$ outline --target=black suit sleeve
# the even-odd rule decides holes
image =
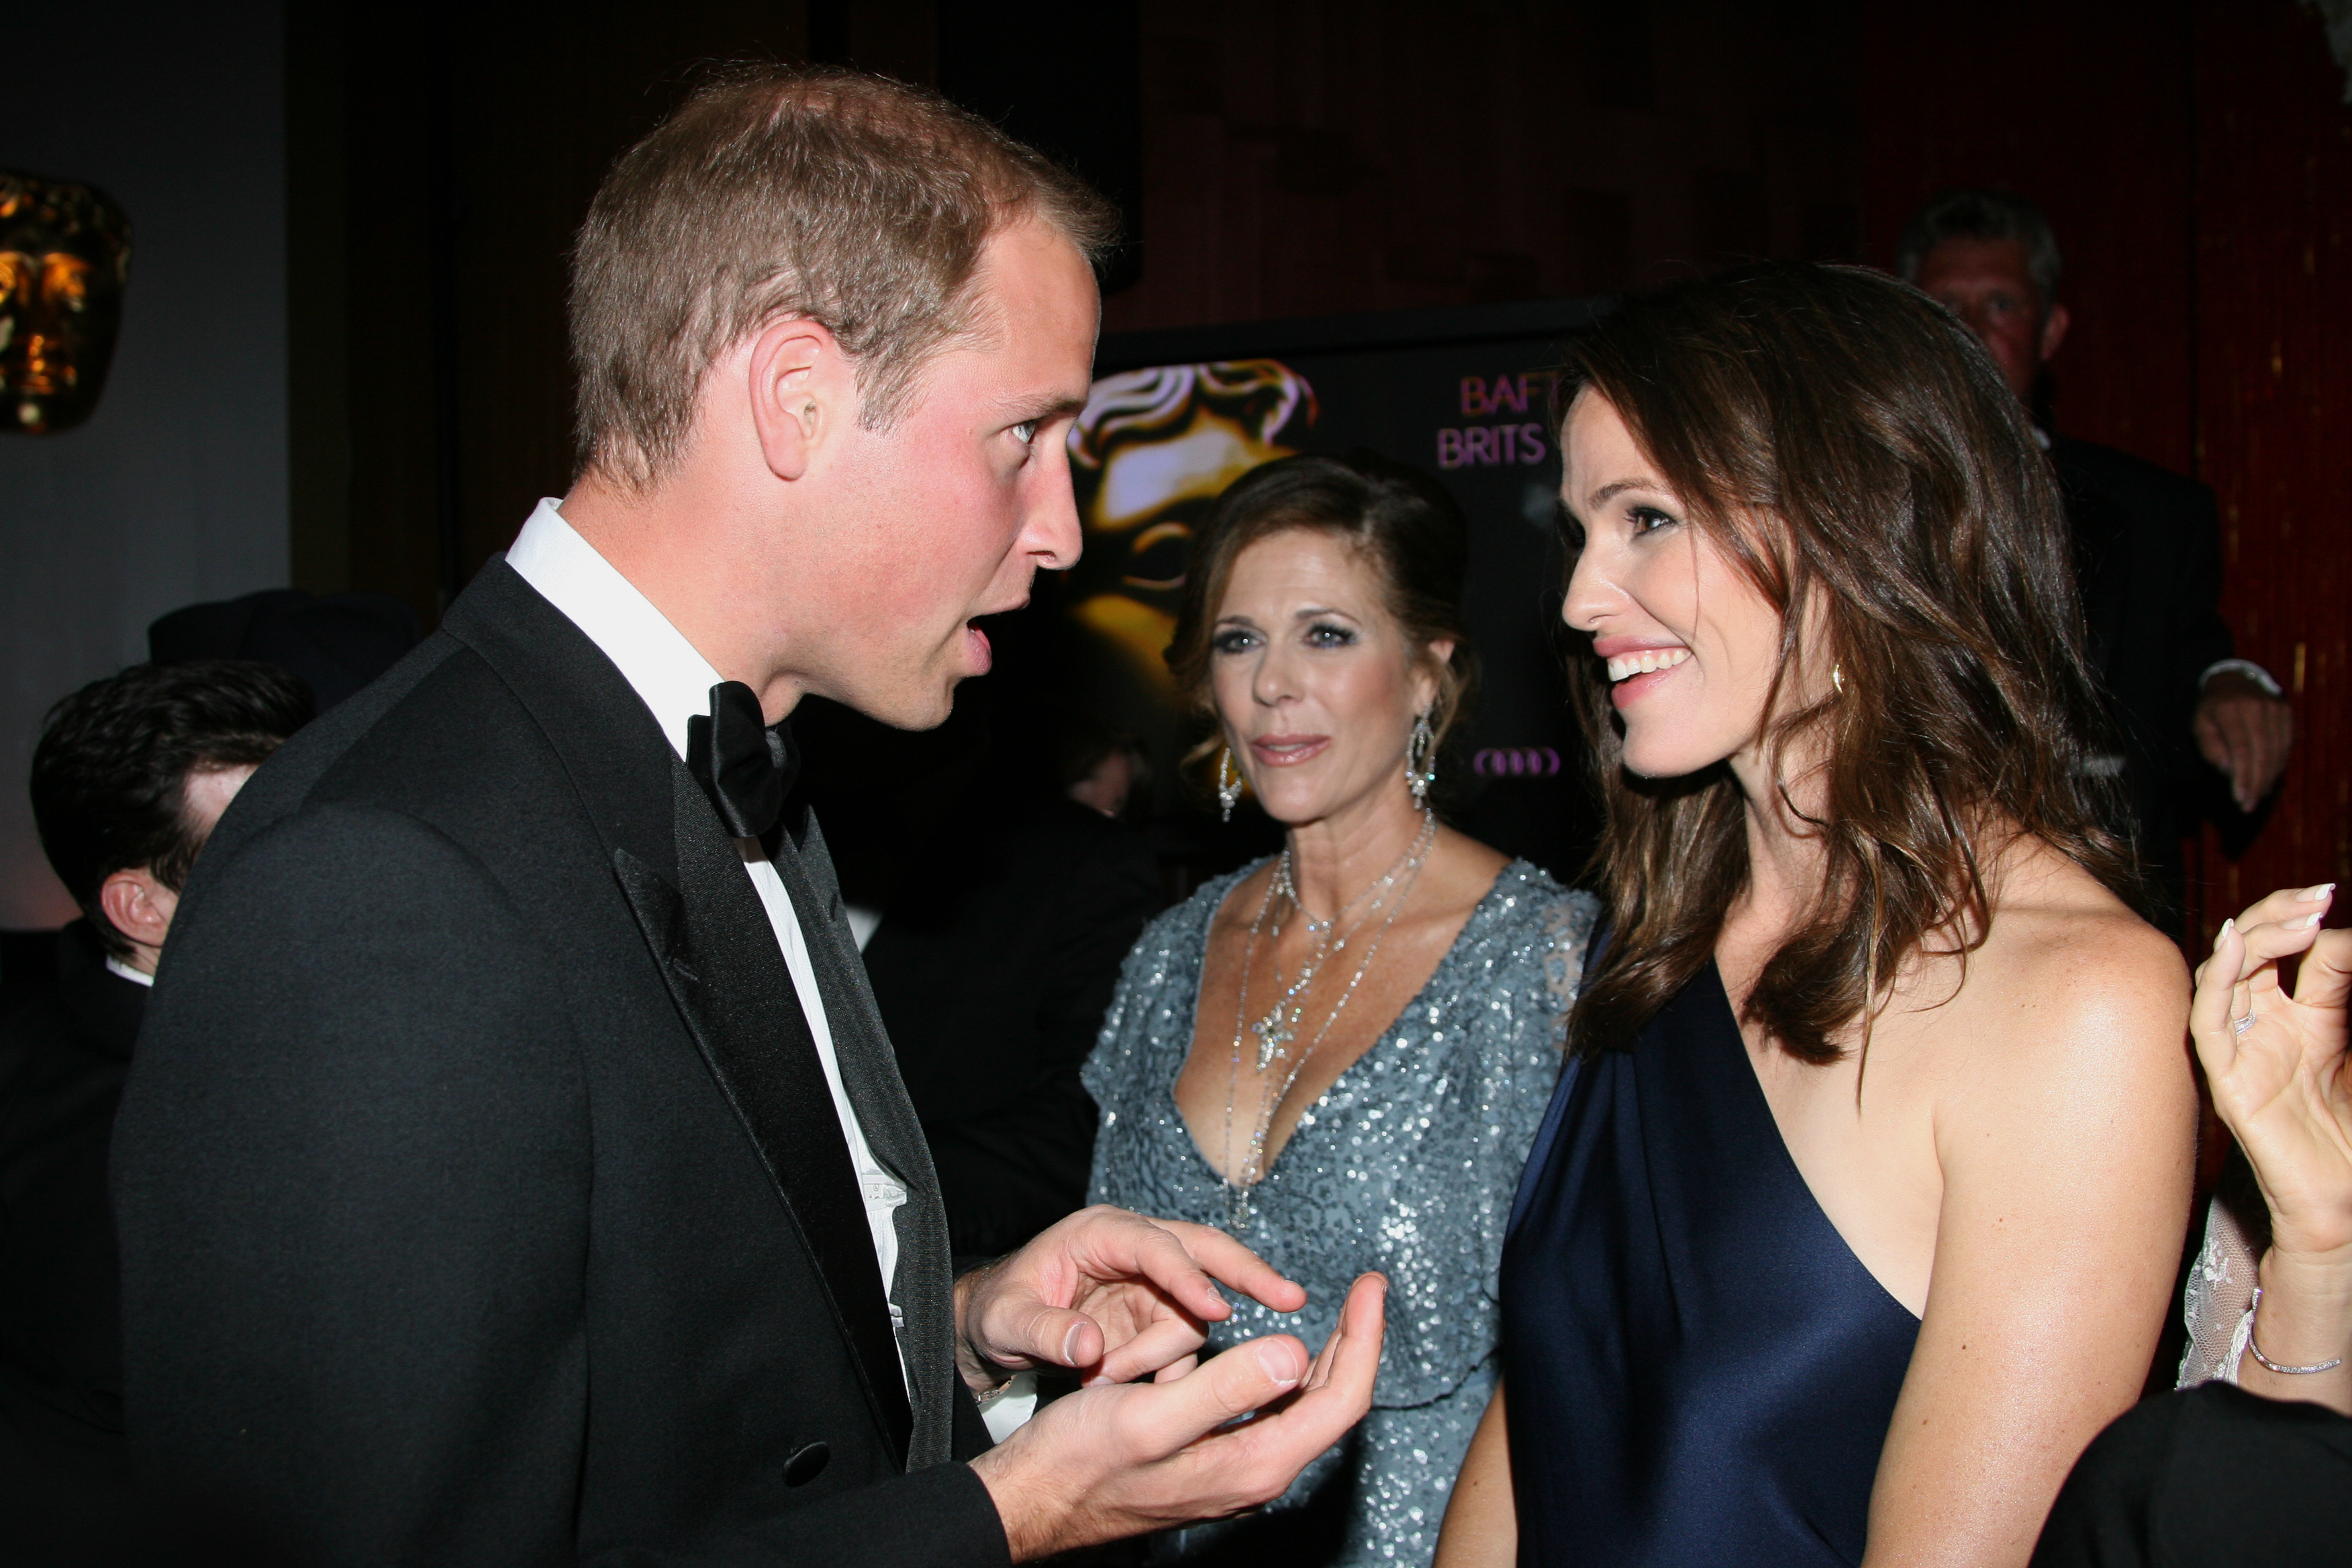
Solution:
[[[1038,1171],[1040,1194],[1060,1194],[1059,1199],[1036,1208],[1013,1230],[1032,1233],[1084,1204],[1100,1113],[1079,1076],[1097,1040],[1124,960],[1161,900],[1156,864],[1138,836],[1132,843],[1119,839],[1086,862],[1066,891],[1065,904],[1046,935],[1045,976],[1036,1015],[1040,1072],[1017,1111],[1002,1117],[1000,1125],[968,1128],[965,1135],[1003,1141],[1007,1163],[1027,1161]],[[1026,1237],[1009,1233],[1004,1239],[1016,1245]]]
[[[2217,505],[2212,491],[2205,487],[2182,485],[2177,506],[2180,532],[2168,644],[2173,660],[2173,685],[2185,709],[2194,713],[2201,675],[2213,665],[2233,657],[2233,638],[2219,607],[2223,567]]]
[[[464,850],[434,829],[389,812],[327,806],[259,834],[211,878],[174,933],[117,1129],[113,1171],[123,1253],[127,1415],[134,1454],[173,1537],[238,1563],[509,1564],[572,1563],[588,1412],[586,1266],[591,1167],[587,1089],[552,944],[563,941],[562,910],[521,910]],[[666,1542],[604,1557],[608,1562],[945,1564],[1003,1560],[1003,1538],[982,1484],[966,1467],[949,1466],[841,1496],[690,1550]]]
[[[2056,1499],[2032,1560],[2032,1568],[2142,1568],[2193,1563],[2201,1568],[2258,1568],[2344,1561],[2352,1534],[2352,1420],[2315,1404],[2268,1401],[2225,1384],[2210,1383],[2145,1402],[2116,1419],[2085,1450]]]
[[[1155,859],[1139,836],[1117,840],[1083,864],[1050,935],[1046,969],[1051,977],[1039,1001],[1038,1018],[1042,1058],[1054,1072],[1074,1078],[1094,1048],[1127,954],[1163,901]]]

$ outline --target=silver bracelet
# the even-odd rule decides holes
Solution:
[[[2248,1350],[2263,1368],[2274,1373],[2291,1375],[2306,1375],[2327,1372],[2343,1365],[2344,1358],[2340,1356],[2320,1363],[2301,1366],[2278,1363],[2265,1356],[2255,1341],[2250,1321],[2247,1338]],[[2249,1313],[2258,1312],[2263,1288],[2258,1285],[2254,1288]]]

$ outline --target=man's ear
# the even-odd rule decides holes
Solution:
[[[100,892],[100,908],[109,922],[121,934],[143,949],[148,969],[152,967],[152,953],[163,945],[176,908],[177,893],[156,880],[146,867],[112,872],[102,883]]]
[[[2071,325],[2071,316],[2065,305],[2058,302],[2051,307],[2043,321],[2038,356],[2045,363],[2055,356]]]
[[[778,479],[795,481],[805,474],[812,456],[844,414],[841,383],[854,384],[834,335],[820,323],[803,318],[788,318],[770,324],[755,338],[746,362],[751,416],[766,465]]]

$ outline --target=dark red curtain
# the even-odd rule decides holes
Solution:
[[[2294,761],[2252,846],[2207,827],[2192,860],[2192,918],[2200,934],[2273,886],[2352,878],[2352,711],[2347,711],[2346,595],[2352,573],[2352,271],[2343,236],[2352,206],[2352,107],[2315,13],[2289,0],[2174,0],[2168,4],[1994,5],[1952,11],[1874,3],[1863,28],[1864,216],[1869,258],[1888,264],[1904,217],[1936,190],[1960,184],[2004,184],[2044,205],[2062,239],[2075,327],[2053,367],[2060,426],[2202,479],[2219,492],[2224,528],[2224,606],[2244,652],[2288,686],[2300,728]]]

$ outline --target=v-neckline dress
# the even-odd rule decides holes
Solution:
[[[1309,1290],[1308,1306],[1288,1316],[1238,1299],[1234,1319],[1212,1328],[1211,1350],[1268,1332],[1292,1332],[1317,1349],[1336,1324],[1338,1307],[1355,1275],[1376,1268],[1391,1279],[1389,1325],[1372,1415],[1352,1437],[1318,1460],[1265,1516],[1160,1537],[1154,1553],[1186,1562],[1282,1561],[1287,1568],[1429,1562],[1454,1473],[1493,1384],[1496,1316],[1495,1277],[1513,1189],[1559,1069],[1562,1023],[1596,911],[1590,896],[1567,891],[1533,866],[1515,860],[1497,876],[1427,982],[1377,1040],[1308,1107],[1254,1193],[1243,1240]],[[1103,1110],[1089,1198],[1223,1229],[1227,1220],[1224,1185],[1177,1109],[1172,1091],[1192,1042],[1208,931],[1220,903],[1254,866],[1211,882],[1151,925],[1130,955],[1084,1081]]]
[[[1712,961],[1640,1033],[1631,1047],[1580,1060],[1563,1076],[1528,1164],[1510,1225],[1501,1276],[1512,1475],[1523,1568],[1587,1563],[1615,1568],[1825,1568],[1861,1562],[1878,1460],[1916,1339],[1918,1321],[1865,1269],[1818,1204],[1783,1142]]]

